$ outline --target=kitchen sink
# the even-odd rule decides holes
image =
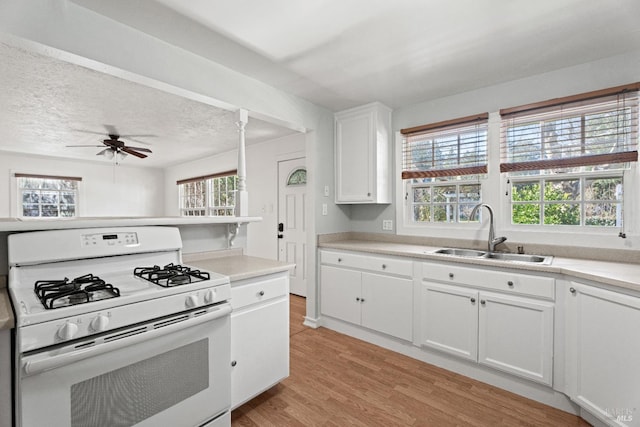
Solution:
[[[550,264],[553,257],[547,256],[543,256],[523,254],[499,253],[487,253],[484,257],[488,259],[492,259],[508,261],[512,261],[529,263],[544,264]]]
[[[480,257],[486,255],[486,251],[481,251],[466,249],[449,248],[440,249],[435,251],[435,253],[440,254],[451,255],[465,257]]]
[[[468,258],[499,260],[502,261],[528,263],[546,265],[551,264],[553,257],[549,256],[534,255],[493,252],[489,252],[477,250],[452,248],[443,248],[434,251],[433,253]]]

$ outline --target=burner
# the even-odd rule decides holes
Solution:
[[[210,279],[209,273],[204,272],[184,266],[171,263],[162,267],[156,265],[152,267],[138,267],[134,269],[134,275],[141,278],[163,287],[170,287],[193,283]]]
[[[60,280],[52,280],[36,281],[33,289],[43,305],[47,309],[52,309],[107,299],[117,297],[120,295],[119,289],[114,287],[98,277],[92,274],[89,274],[75,278],[71,281],[67,278]]]

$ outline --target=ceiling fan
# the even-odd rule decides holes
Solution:
[[[118,154],[122,157],[126,156],[126,154],[130,154],[139,158],[145,158],[148,156],[142,153],[153,153],[149,148],[127,146],[124,141],[120,141],[121,135],[114,133],[107,134],[109,139],[103,140],[103,145],[67,145],[67,147],[106,147],[95,155],[102,155],[106,157],[111,158]],[[142,136],[149,136],[147,135],[139,135]],[[127,136],[121,136],[124,137],[129,137]]]

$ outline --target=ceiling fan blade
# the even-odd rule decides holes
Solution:
[[[122,147],[121,150],[122,151],[140,158],[146,158],[147,156],[147,155],[140,153],[127,147]]]
[[[139,151],[145,152],[152,153],[152,150],[146,148],[140,147],[125,146],[126,148]]]
[[[125,145],[123,142],[115,139],[105,139],[104,141],[103,139],[103,144],[114,149],[122,149]]]
[[[66,145],[65,147],[96,147],[102,147],[102,145]]]
[[[72,127],[71,131],[76,132],[91,134],[99,135],[103,136],[106,134],[103,132],[99,132],[82,129],[73,129]]]
[[[154,135],[123,135],[125,136],[121,136],[121,138],[140,144],[147,145],[151,145],[151,143],[134,138],[130,137],[132,136],[147,137],[157,137]]]
[[[140,137],[147,137],[151,138],[158,137],[157,135],[153,134],[127,134],[125,135],[120,135],[121,138],[128,138],[128,139]]]

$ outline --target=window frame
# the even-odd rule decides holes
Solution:
[[[15,217],[24,220],[35,220],[68,219],[77,218],[81,216],[82,209],[81,201],[84,199],[81,194],[82,186],[82,177],[62,176],[55,175],[17,172],[11,171],[12,183],[11,199],[14,210]],[[58,192],[57,212],[57,216],[43,216],[41,207],[42,203],[38,202],[39,212],[39,216],[24,216],[24,209],[23,194],[26,189],[21,186],[22,179],[30,179],[68,181],[75,182],[75,189],[46,189],[40,188],[31,190],[54,192]],[[62,200],[61,195],[65,192],[73,192],[74,196],[74,214],[69,216],[62,216],[60,208]]]
[[[178,189],[178,208],[181,216],[186,217],[199,217],[206,216],[210,217],[221,216],[235,216],[235,193],[237,192],[238,178],[237,171],[233,170],[225,172],[197,177],[177,181]],[[203,188],[204,194],[199,196],[204,200],[204,206],[185,207],[186,195],[184,194],[186,185],[195,183],[203,183]],[[234,201],[232,205],[213,204],[216,202],[216,195],[215,186],[220,184],[224,178],[226,187],[226,180],[230,177],[234,177],[234,189],[225,188],[224,193],[225,199]],[[221,192],[218,187],[217,198],[220,201]]]

